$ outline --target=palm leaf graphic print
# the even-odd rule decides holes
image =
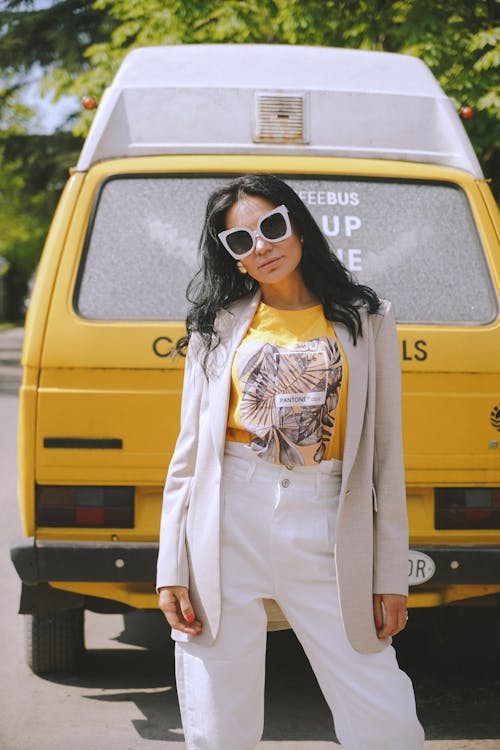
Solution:
[[[288,348],[267,343],[250,343],[240,349],[239,377],[242,390],[240,409],[240,419],[244,428],[255,435],[251,445],[260,456],[269,462],[292,465],[303,465],[321,462],[333,434],[342,378],[342,362],[339,349],[335,341],[327,337],[320,337]]]

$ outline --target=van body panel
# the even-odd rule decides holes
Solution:
[[[465,486],[481,484],[496,486],[500,483],[500,451],[491,444],[499,434],[490,421],[491,412],[499,399],[499,372],[493,374],[454,372],[451,366],[447,371],[425,374],[403,372],[403,414],[406,478],[411,485],[428,485]],[[464,337],[457,342],[457,352],[463,351]],[[461,367],[455,354],[456,369]]]
[[[101,186],[114,176],[243,173],[249,169],[295,175],[354,175],[395,180],[401,177],[456,184],[465,192],[480,231],[491,276],[498,280],[498,260],[495,256],[489,217],[475,180],[461,171],[446,168],[393,162],[308,158],[258,157],[164,156],[102,163],[91,169],[82,187],[79,208],[74,212],[51,303],[48,328],[42,359],[38,397],[36,481],[42,484],[99,484],[104,483],[161,484],[177,435],[183,361],[181,356],[170,356],[178,339],[184,334],[183,324],[172,321],[92,320],[82,318],[74,309],[74,294],[87,228]],[[495,432],[490,422],[490,412],[498,399],[499,357],[493,357],[491,352],[500,350],[500,325],[497,319],[487,325],[400,324],[399,329],[403,377],[404,436],[407,477],[411,485],[436,485],[500,484],[500,452],[489,448]],[[121,450],[61,449],[43,446],[47,438],[107,438],[122,440]],[[73,417],[69,424],[66,415],[71,413]]]
[[[35,532],[35,488],[34,479],[35,475],[36,409],[38,394],[38,369],[25,366],[23,370],[23,380],[20,390],[19,403],[18,456],[18,502],[23,533],[27,537],[33,536]]]
[[[409,520],[411,545],[420,548],[430,545],[438,545],[449,544],[455,546],[486,545],[493,545],[498,544],[498,529],[435,529],[435,491],[433,485],[418,486],[408,483],[407,490],[407,500]]]
[[[494,230],[494,235],[490,236],[488,244],[492,245],[497,258],[498,256],[498,244],[500,241],[500,211],[486,180],[478,180],[477,185],[483,200]]]
[[[81,187],[84,181],[84,175],[76,174],[70,177],[63,190],[48,234],[37,271],[36,280],[27,312],[22,357],[22,365],[28,367],[39,367],[45,331],[45,326],[53,289],[57,276],[61,255],[61,251],[66,239],[69,227],[68,218],[74,215],[78,201]],[[31,324],[32,318],[36,323]]]
[[[36,481],[41,484],[64,484],[68,483],[97,484],[162,484],[179,429],[180,395],[182,388],[182,373],[179,369],[165,370],[82,370],[42,371],[38,404]],[[89,438],[93,437],[123,441],[119,449],[46,448],[47,438]],[[68,424],[68,413],[72,418]]]
[[[158,524],[161,511],[163,490],[162,485],[153,486],[145,485],[135,487],[135,524],[133,528],[121,528],[117,529],[109,528],[44,527],[38,527],[36,534],[36,545],[52,542],[61,545],[61,539],[65,542],[81,542],[86,544],[114,542],[118,548],[119,543],[134,543],[154,545],[153,555],[157,553],[158,531]]]
[[[26,319],[22,354],[23,376],[19,397],[19,415],[18,448],[19,465],[18,500],[23,531],[26,536],[32,536],[35,531],[34,481],[36,464],[35,453],[39,370],[42,353],[48,312],[61,257],[61,253],[69,227],[68,217],[73,216],[84,179],[83,175],[73,175],[68,180],[61,195],[55,215],[48,234],[37,271],[36,282],[31,297]]]

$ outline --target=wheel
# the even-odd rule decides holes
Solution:
[[[84,609],[73,609],[46,613],[36,613],[29,615],[25,615],[25,629],[26,661],[31,670],[36,674],[71,672],[75,670],[84,651]]]

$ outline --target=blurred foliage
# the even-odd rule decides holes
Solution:
[[[500,26],[498,22],[498,4],[491,0],[228,0],[218,2],[201,2],[197,0],[149,0],[146,6],[141,0],[96,0],[95,7],[110,14],[116,24],[109,38],[89,45],[84,54],[90,65],[75,78],[65,70],[57,70],[50,78],[58,93],[91,94],[98,97],[112,78],[124,56],[131,49],[142,46],[187,43],[275,43],[347,47],[405,53],[419,57],[430,67],[448,95],[454,99],[458,108],[466,103],[478,111],[476,117],[466,122],[466,127],[487,175],[498,174],[500,142]],[[77,127],[78,133],[86,133],[92,115],[84,112]]]
[[[23,103],[22,95],[24,87],[45,76],[40,82],[41,91],[53,88],[49,80],[62,67],[68,77],[81,75],[89,64],[84,54],[89,44],[107,40],[117,23],[110,14],[95,8],[90,0],[65,0],[41,5],[28,0],[7,0],[0,3],[0,121],[1,127],[0,144],[0,256],[8,261],[9,266],[5,279],[7,290],[7,319],[15,321],[22,320],[29,279],[36,267],[52,215],[68,173],[68,166],[75,163],[83,141],[69,132],[56,132],[48,137],[31,133],[35,112]]]
[[[16,143],[28,150],[15,156],[14,135],[20,136],[29,126],[32,115],[17,96],[23,85],[39,70],[43,70],[42,93],[51,92],[55,99],[64,95],[92,95],[99,99],[127,52],[136,47],[188,43],[272,43],[348,47],[404,53],[417,56],[428,64],[447,94],[455,100],[457,108],[466,103],[476,110],[476,116],[464,123],[487,176],[500,179],[500,43],[499,6],[495,0],[150,0],[56,0],[40,5],[30,0],[0,0],[0,66],[3,89],[0,93],[0,119],[6,134],[0,144],[0,155],[5,158],[0,184],[0,225],[7,228],[0,242],[0,255],[25,258],[24,265],[33,268],[61,183],[60,168],[73,162],[76,142],[57,133],[48,139],[41,159],[33,166],[33,143],[28,136]],[[94,114],[83,109],[76,120],[75,135],[85,136]],[[49,158],[49,175],[40,168],[44,158]],[[45,188],[38,178],[42,171],[48,181]],[[2,205],[2,197],[9,196],[11,206]],[[54,152],[50,155],[49,140],[54,137]],[[500,183],[493,185],[498,195]]]
[[[63,67],[69,75],[79,75],[85,64],[85,52],[89,45],[107,40],[118,22],[114,20],[113,14],[99,9],[91,0],[55,0],[49,4],[45,3],[41,5],[30,0],[1,0],[0,5],[0,70],[9,72],[28,73],[36,63],[47,70]]]
[[[0,69],[6,75],[28,73],[36,63],[45,70],[44,90],[53,92],[55,98],[68,94],[100,96],[129,50],[142,46],[189,43],[274,43],[348,47],[398,52],[418,56],[427,63],[447,93],[459,105],[467,103],[479,113],[465,124],[486,172],[494,175],[489,163],[496,161],[500,143],[500,45],[499,4],[494,0],[147,0],[55,0],[47,7],[39,8],[30,0],[3,0],[0,4]],[[85,134],[93,115],[83,110],[76,126],[77,134]]]
[[[50,219],[55,209],[60,193],[68,175],[68,159],[75,162],[83,141],[66,132],[62,132],[49,136],[23,134],[10,132],[0,135],[0,158],[2,165],[0,172],[0,256],[8,260],[9,266],[6,276],[7,296],[7,319],[15,321],[21,320],[24,314],[23,304],[27,293],[28,282],[39,258]]]

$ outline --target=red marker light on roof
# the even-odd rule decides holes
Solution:
[[[467,105],[464,105],[460,107],[459,113],[463,120],[464,119],[472,119],[475,115],[475,111],[471,106]]]
[[[97,108],[97,100],[92,96],[85,96],[82,100],[82,104],[84,108],[88,110],[92,110]]]

